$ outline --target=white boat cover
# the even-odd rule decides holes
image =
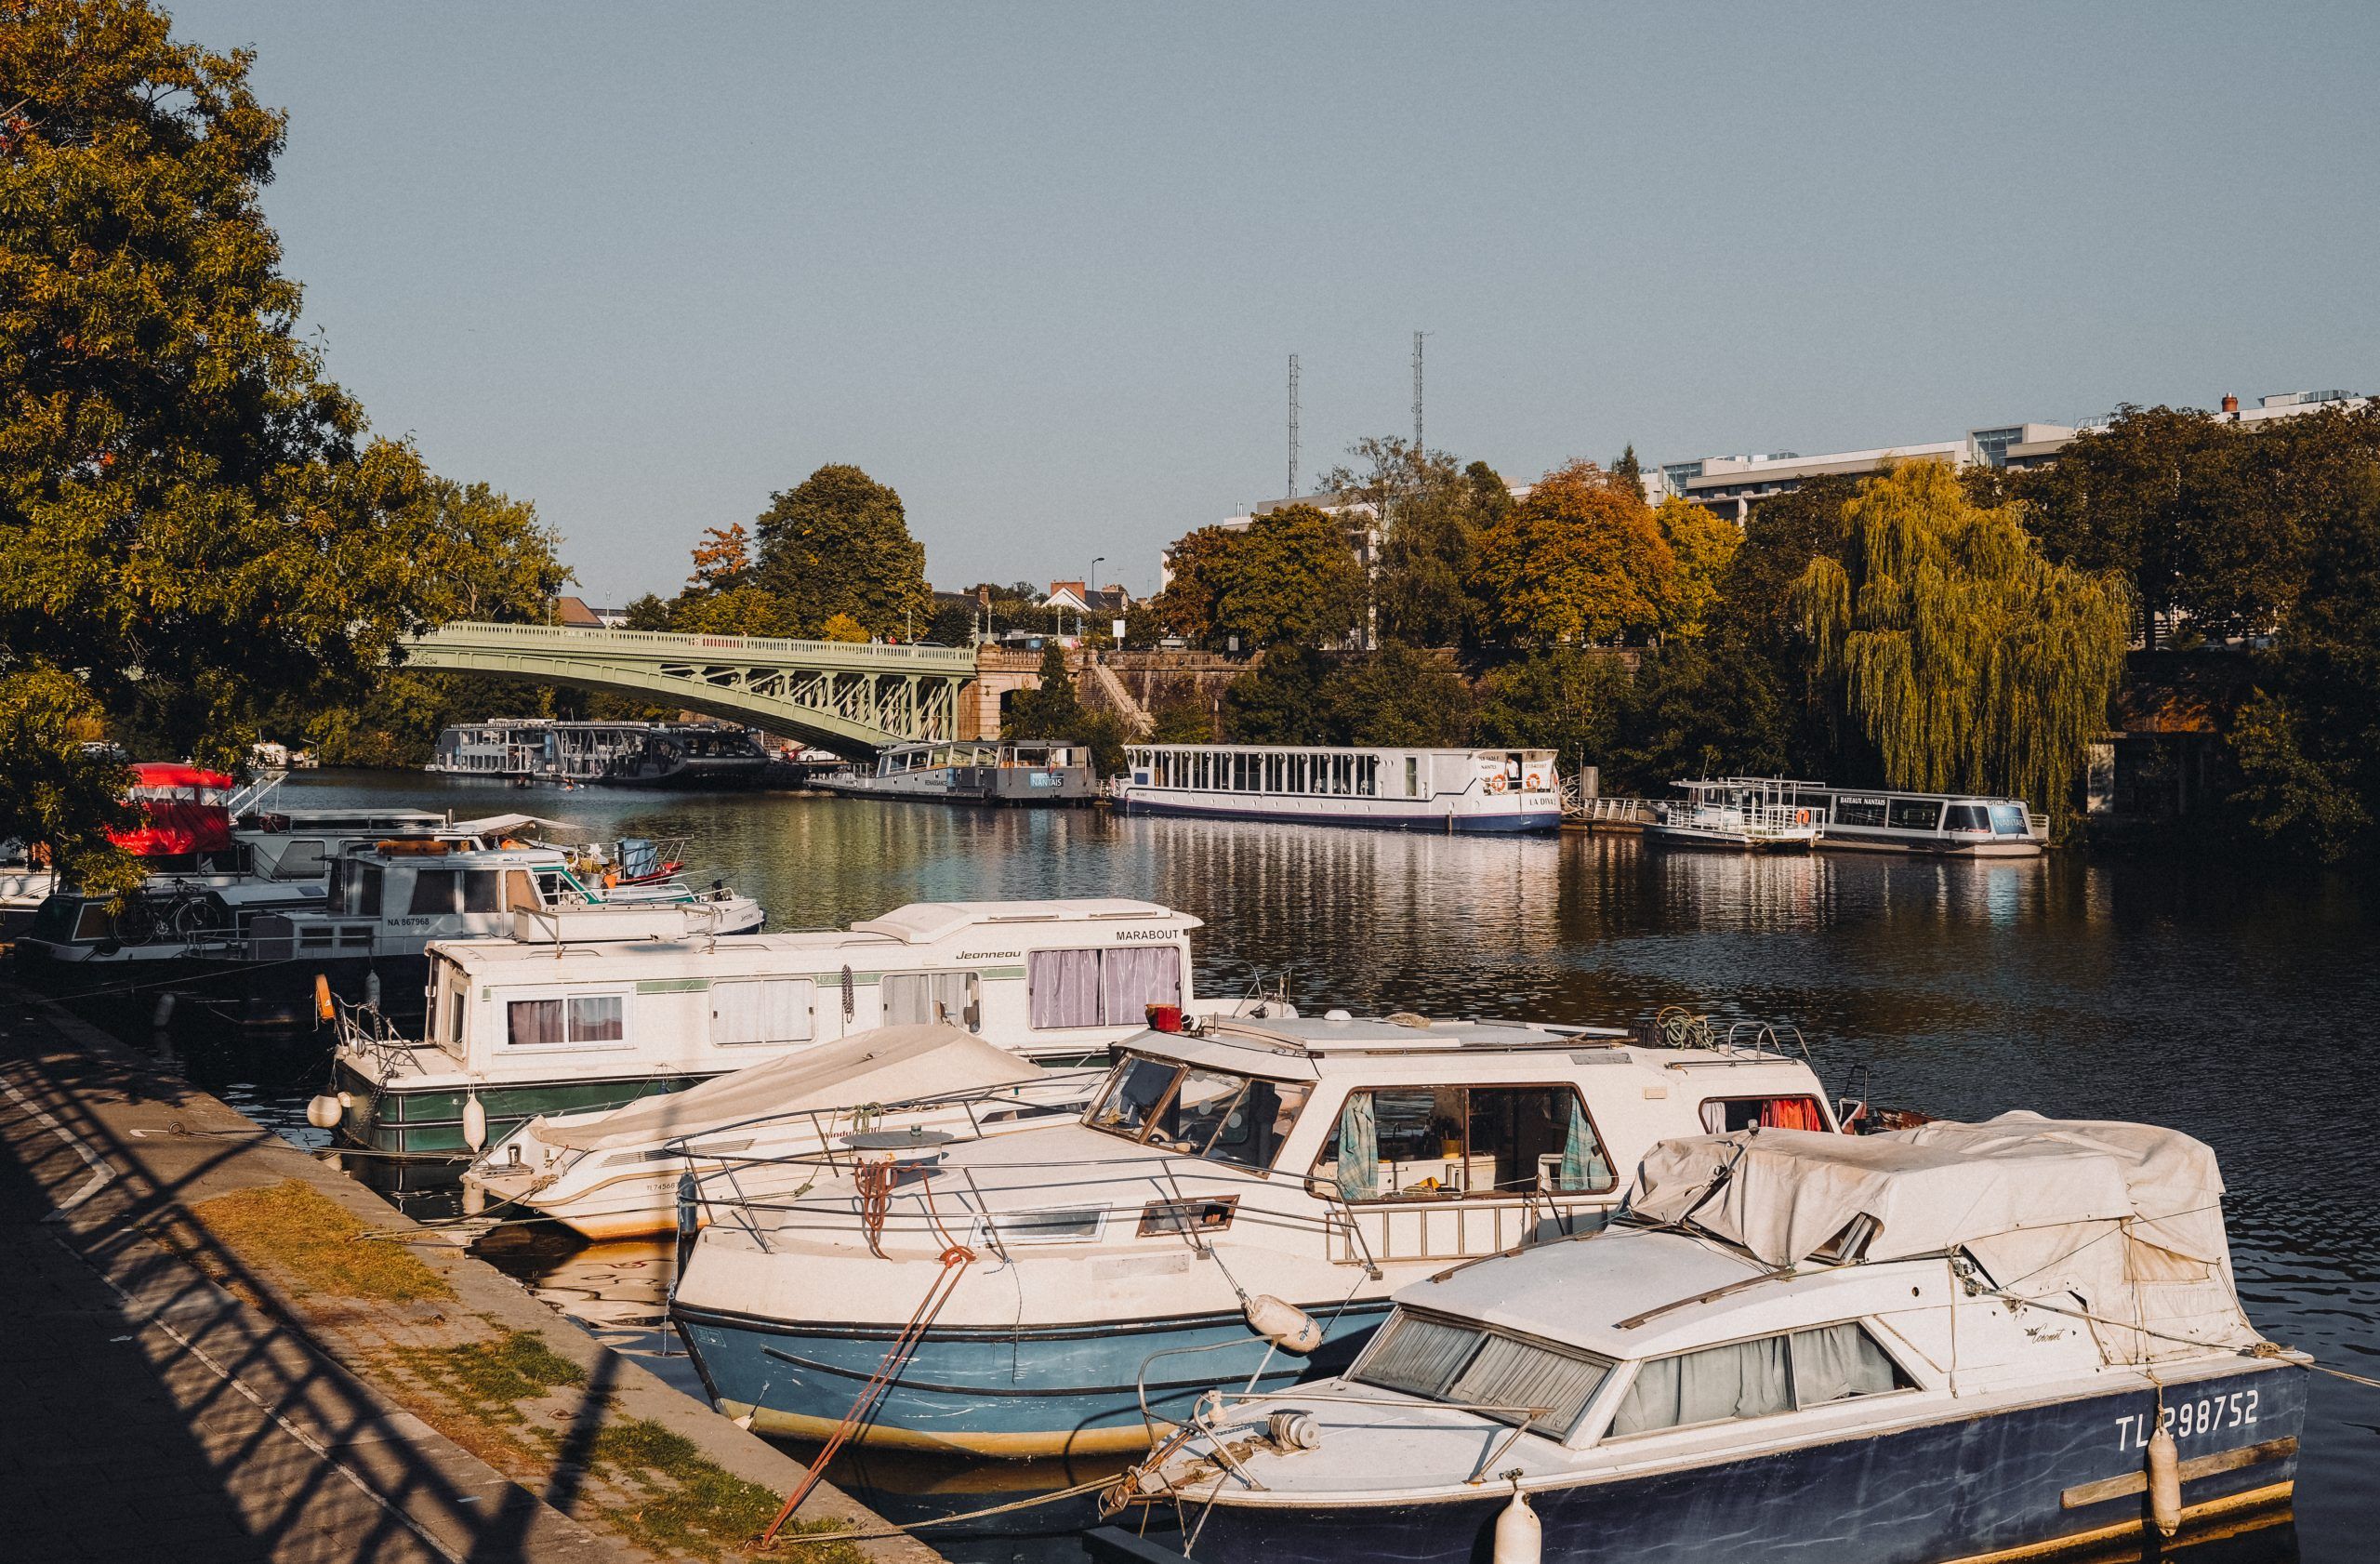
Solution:
[[[506,813],[468,820],[456,821],[442,828],[454,832],[479,835],[516,835],[530,828],[543,828],[560,831],[572,831],[577,828],[564,822],[521,813]]]
[[[2237,1303],[2221,1207],[2224,1186],[2212,1149],[2180,1132],[2122,1121],[2054,1120],[2018,1110],[1982,1123],[1938,1122],[1867,1138],[1776,1129],[1664,1142],[1644,1159],[1633,1212],[1655,1222],[1686,1219],[1776,1267],[1802,1264],[1862,1216],[1875,1224],[1860,1256],[1881,1261],[1964,1251],[2000,1289],[2088,1314],[2106,1361],[2129,1363],[2193,1354],[2210,1346],[2245,1346],[2260,1339]],[[1715,1192],[1710,1187],[1723,1164],[1732,1170]]]
[[[649,1097],[578,1123],[540,1122],[535,1133],[549,1145],[588,1151],[653,1145],[718,1127],[794,1111],[905,1102],[948,1093],[994,1088],[1036,1080],[1044,1073],[1038,1067],[953,1024],[933,1022],[875,1027],[785,1057],[723,1075],[681,1092]]]

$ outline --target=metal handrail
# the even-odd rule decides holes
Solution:
[[[973,670],[975,654],[953,648],[879,643],[511,624],[458,621],[411,638],[411,644],[473,641],[567,642],[695,651],[820,655],[872,660],[921,662]]]

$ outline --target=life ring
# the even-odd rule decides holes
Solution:
[[[1800,809],[1796,815],[1796,825],[1806,826],[1811,823],[1811,817],[1810,811],[1806,809]]]
[[[1488,782],[1488,791],[1500,794],[1507,789],[1507,780],[1501,773],[1491,774]]]
[[[1541,775],[1532,773],[1527,775],[1525,788],[1528,790],[1541,790]]]

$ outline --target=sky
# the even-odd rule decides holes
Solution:
[[[1566,460],[1889,447],[2019,420],[2073,423],[2125,403],[2199,405],[2292,390],[2379,390],[2380,124],[2371,92],[2380,7],[2367,5],[573,5],[165,0],[181,37],[254,50],[258,96],[289,113],[288,146],[264,200],[330,373],[443,473],[535,501],[593,602],[676,590],[701,531],[751,519],[822,463],[853,462],[899,492],[936,586],[1098,577],[1151,591],[1168,541],[1286,490],[1287,356],[1299,354],[1305,483],[1364,435],[1410,433],[1412,332],[1426,330],[1426,443],[1522,480]]]

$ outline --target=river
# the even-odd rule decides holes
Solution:
[[[2222,1157],[2241,1291],[2261,1330],[2345,1370],[2380,1376],[2380,1211],[2370,1167],[2380,1099],[2373,1022],[2380,1017],[2380,912],[2373,887],[2336,874],[2254,872],[2184,857],[1941,863],[1855,855],[1752,858],[1650,852],[1628,835],[1508,840],[1114,817],[1104,812],[988,812],[803,795],[697,797],[541,790],[389,774],[312,774],[284,788],[284,807],[394,802],[475,814],[527,809],[570,820],[576,841],[634,834],[692,837],[690,870],[758,896],[776,928],[847,923],[907,901],[1101,895],[1142,896],[1196,913],[1201,993],[1286,984],[1300,1007],[1626,1023],[1669,1004],[1800,1028],[1830,1086],[1866,1065],[1876,1098],[1965,1119],[2023,1107],[2055,1116],[2141,1119],[2197,1134]],[[2226,1557],[2360,1564],[2380,1516],[2380,1392],[2315,1377],[2294,1525],[2259,1534]],[[649,1348],[668,1261],[667,1246],[580,1246],[513,1227],[482,1242],[490,1258],[623,1345]],[[302,1102],[324,1078],[317,1042],[239,1043],[192,1027],[176,1042],[194,1080],[303,1138]],[[1069,1475],[877,1460],[838,1474],[901,1519],[988,1504]],[[1032,1516],[934,1541],[955,1558],[1043,1561],[1077,1557],[1057,1517]]]

